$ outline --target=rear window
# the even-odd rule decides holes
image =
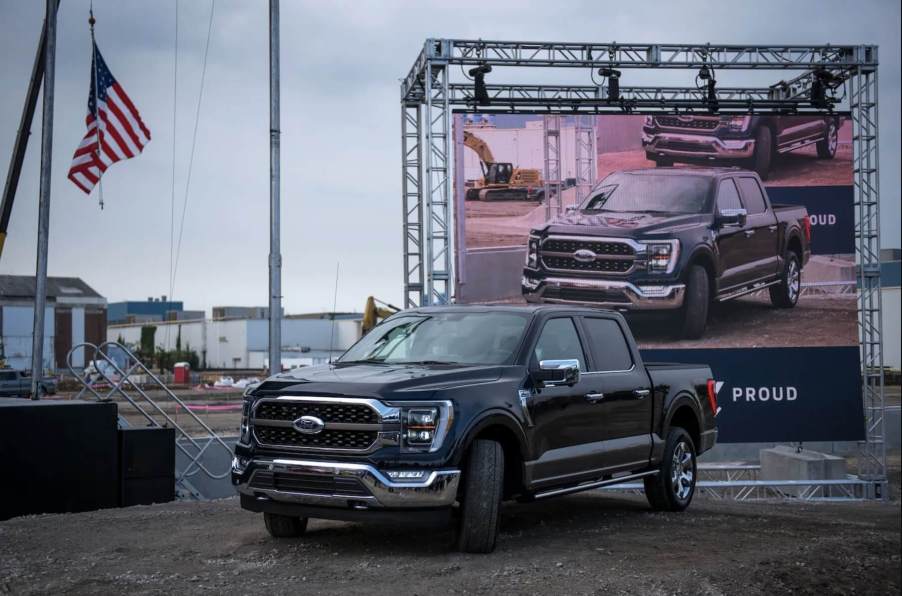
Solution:
[[[588,335],[594,361],[593,371],[604,372],[629,370],[633,364],[631,353],[628,344],[620,326],[615,320],[604,318],[584,318],[584,327]]]

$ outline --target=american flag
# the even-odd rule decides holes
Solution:
[[[139,155],[152,136],[131,100],[109,70],[95,43],[93,49],[91,80],[86,121],[87,131],[74,155],[68,178],[88,195],[107,168],[115,162]]]

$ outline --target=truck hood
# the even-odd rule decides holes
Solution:
[[[344,364],[338,363],[296,369],[270,378],[261,385],[260,389],[273,389],[286,393],[305,392],[303,393],[355,396],[382,397],[388,398],[394,393],[432,391],[446,388],[494,382],[498,380],[506,367],[502,366],[454,365],[426,365]]]
[[[620,213],[591,214],[576,212],[554,218],[532,232],[540,234],[558,234],[592,236],[627,237],[637,238],[647,235],[658,237],[709,224],[710,217],[706,214],[694,214]]]

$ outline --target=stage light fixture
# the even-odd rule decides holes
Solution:
[[[833,89],[836,78],[833,74],[826,70],[821,69],[813,72],[810,94],[810,101],[813,106],[820,109],[832,109],[834,99],[828,96],[828,91]]]
[[[622,72],[616,69],[610,68],[601,68],[597,71],[599,75],[608,79],[607,94],[607,100],[610,102],[614,102],[619,101],[620,97],[619,83],[619,79],[622,74]]]
[[[483,106],[490,105],[491,101],[486,88],[484,75],[492,71],[492,66],[487,64],[482,64],[469,70],[469,74],[474,80],[474,95],[477,104]]]

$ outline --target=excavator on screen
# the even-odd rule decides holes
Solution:
[[[400,311],[398,307],[374,298],[373,296],[369,296],[366,301],[361,327],[361,336],[365,335],[377,325],[382,320]]]
[[[493,154],[486,142],[467,130],[463,132],[464,144],[475,152],[479,158],[483,174],[483,178],[474,182],[467,188],[465,196],[466,200],[481,200],[485,201],[506,200],[541,200],[543,185],[541,174],[538,169],[529,169],[515,168],[510,162],[496,162]]]

